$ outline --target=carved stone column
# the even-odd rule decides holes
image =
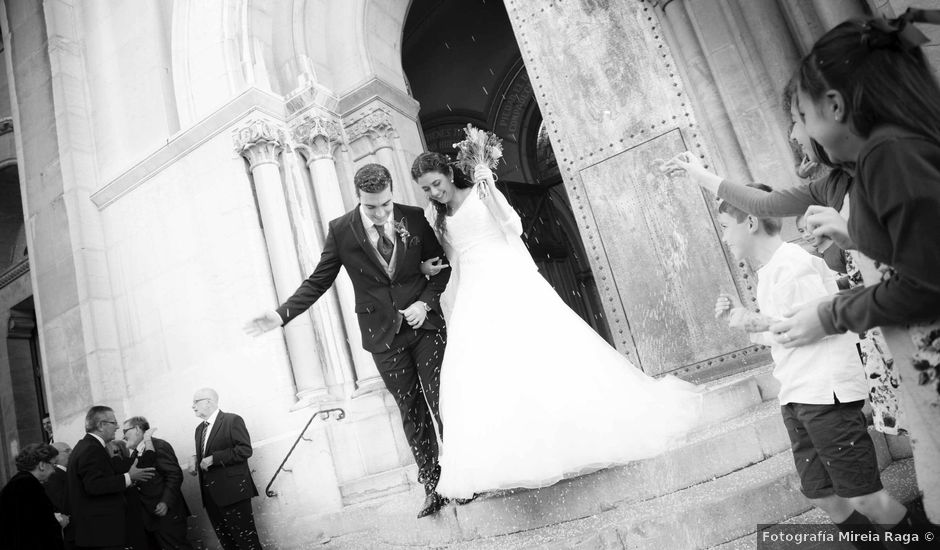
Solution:
[[[751,178],[745,155],[737,139],[732,122],[727,111],[724,107],[721,96],[713,75],[707,67],[706,56],[697,38],[692,21],[683,2],[660,1],[662,2],[650,2],[661,10],[662,29],[667,42],[675,53],[674,57],[678,71],[691,90],[696,92],[689,95],[697,114],[704,123],[703,131],[713,145],[713,153],[720,164],[718,170],[724,169],[725,173],[745,181]]]
[[[236,152],[248,160],[255,187],[277,298],[282,302],[291,296],[302,281],[297,259],[279,168],[279,155],[284,150],[282,133],[273,123],[262,119],[254,119],[247,122],[232,134]],[[301,401],[310,402],[329,398],[319,354],[315,346],[314,334],[309,316],[303,315],[284,327],[286,341],[297,391],[297,396]]]
[[[393,194],[396,201],[414,205],[418,204],[414,187],[410,175],[410,164],[405,158],[399,136],[394,126],[392,117],[386,109],[376,107],[353,121],[347,128],[346,132],[350,143],[362,141],[369,145],[364,149],[375,156],[374,161],[386,166],[392,174],[394,182]]]
[[[727,175],[742,181],[759,181],[775,187],[788,187],[796,183],[793,167],[794,159],[788,140],[789,116],[781,109],[781,94],[799,60],[798,48],[787,27],[784,13],[774,1],[756,1],[728,0],[726,11],[714,4],[676,0],[669,2],[650,2],[655,6],[673,57],[687,86],[687,90],[706,133],[715,139],[718,156],[726,163]]]
[[[314,115],[305,115],[293,130],[293,138],[305,148],[307,155],[307,165],[312,178],[314,194],[322,222],[324,235],[327,234],[329,221],[343,215],[346,211],[340,189],[341,183],[338,177],[333,155],[334,148],[342,142],[342,127],[337,121]],[[340,316],[344,324],[352,356],[358,393],[369,391],[384,386],[371,355],[361,348],[361,334],[354,309],[355,299],[351,281],[344,272],[339,275],[334,283],[339,299]],[[386,164],[391,171],[393,166]]]

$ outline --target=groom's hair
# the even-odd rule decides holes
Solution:
[[[392,188],[392,178],[390,173],[387,168],[379,164],[374,163],[370,163],[359,168],[354,177],[357,197],[363,191],[369,193],[376,193]]]
[[[735,219],[739,224],[744,222],[749,214],[738,208],[724,199],[718,204],[718,212],[727,214]],[[759,224],[762,230],[768,235],[773,236],[780,233],[782,226],[781,218],[769,217],[764,218],[758,218]],[[747,184],[748,187],[756,188],[769,193],[774,189],[768,185],[760,183]]]

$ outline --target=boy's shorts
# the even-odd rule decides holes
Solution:
[[[790,438],[795,465],[801,481],[803,495],[812,500],[834,495],[845,498],[867,495],[882,489],[874,444],[867,430],[867,423],[862,410],[864,400],[830,405],[791,403],[781,406],[781,413]]]

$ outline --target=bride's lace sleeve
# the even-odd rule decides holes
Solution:
[[[501,191],[492,184],[489,184],[490,189],[484,200],[493,215],[500,224],[502,230],[508,235],[518,237],[522,235],[523,229],[521,219]]]
[[[493,217],[498,223],[507,241],[520,257],[535,268],[535,264],[529,252],[522,239],[523,229],[522,220],[503,194],[491,181],[488,192],[483,200]]]

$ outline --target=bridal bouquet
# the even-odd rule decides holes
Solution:
[[[477,169],[481,167],[491,172],[495,169],[503,153],[501,139],[491,132],[487,132],[468,124],[465,129],[466,139],[454,144],[454,148],[458,149],[456,167],[473,179]],[[488,192],[488,184],[484,181],[480,181],[478,188],[481,198],[486,196]]]

